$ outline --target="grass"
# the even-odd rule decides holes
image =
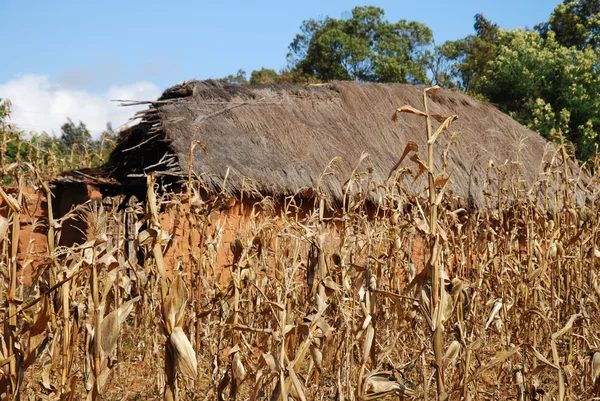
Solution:
[[[449,182],[445,171],[434,172],[435,139],[444,132],[428,127],[429,147],[423,161],[412,143],[384,187],[375,185],[358,167],[347,182],[343,210],[330,214],[316,187],[314,206],[299,215],[295,197],[289,197],[278,209],[271,198],[250,194],[262,200],[239,223],[223,208],[232,201],[220,195],[212,199],[201,199],[201,183],[190,180],[179,194],[160,193],[152,175],[148,177],[147,201],[118,210],[120,200],[79,207],[89,227],[90,240],[81,246],[58,247],[63,217],[49,216],[47,256],[37,268],[44,271],[25,293],[18,279],[21,265],[34,256],[16,248],[24,187],[36,186],[43,194],[45,181],[36,169],[19,162],[10,172],[18,186],[13,194],[4,193],[0,227],[1,298],[0,385],[6,399],[33,396],[46,399],[177,399],[300,400],[449,399],[453,400],[514,399],[588,399],[600,396],[600,269],[598,175],[583,179],[565,168],[569,157],[560,147],[535,184],[527,188],[515,177],[508,177],[503,166],[490,166],[486,209],[468,210],[444,191]],[[408,195],[401,190],[401,180],[410,174],[427,176],[426,196]],[[171,211],[186,228],[180,237],[170,238],[159,218]],[[371,190],[381,194],[381,202],[373,212],[366,200]],[[575,203],[575,187],[588,198],[586,204]],[[397,112],[410,112],[433,118],[426,111],[403,107]]]

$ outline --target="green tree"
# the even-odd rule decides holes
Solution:
[[[239,69],[237,73],[235,75],[231,74],[226,77],[218,79],[221,81],[229,83],[243,85],[247,85],[248,81],[246,77],[246,73],[243,69]]]
[[[565,0],[556,7],[547,22],[537,25],[536,29],[541,33],[543,38],[548,37],[549,32],[553,32],[558,43],[566,47],[575,47],[581,51],[587,46],[597,49],[600,42],[600,1],[596,0]]]
[[[351,17],[346,19],[336,19],[328,17],[323,20],[310,19],[303,22],[300,33],[296,35],[289,47],[288,60],[293,69],[323,81],[332,80],[353,80],[377,82],[407,82],[420,84],[427,82],[426,62],[430,55],[428,50],[432,41],[432,32],[425,24],[403,20],[391,22],[386,19],[382,9],[371,6],[353,8]]]
[[[444,72],[440,72],[440,74],[445,74],[445,80],[446,86],[457,86],[471,94],[475,94],[479,92],[480,88],[480,80],[484,74],[489,62],[493,60],[496,56],[499,44],[499,33],[501,30],[497,25],[488,20],[482,14],[476,14],[474,23],[475,34],[459,40],[446,42],[437,49],[441,56],[449,61],[449,68]]]
[[[501,44],[497,50],[495,59],[488,62],[478,87],[479,93],[524,124],[548,138],[566,138],[575,145],[577,157],[585,158],[591,155],[598,138],[597,133],[600,127],[600,56],[589,47],[580,50],[575,47],[565,47],[560,44],[552,31],[548,31],[545,40],[539,32],[518,30],[508,31],[500,30],[498,34]]]
[[[279,79],[279,75],[276,71],[272,69],[268,69],[263,67],[261,70],[256,70],[252,71],[249,82],[250,85],[261,84],[269,84],[278,83]]]
[[[290,84],[303,85],[320,82],[317,78],[304,73],[296,69],[291,69],[287,68],[283,69],[278,72],[272,69],[264,68],[264,67],[259,70],[253,70],[248,81],[246,78],[246,73],[241,68],[236,75],[229,74],[229,76],[219,79],[220,81],[230,83],[242,85],[271,84]]]
[[[84,123],[80,121],[77,126],[70,118],[67,118],[67,122],[61,126],[61,135],[60,139],[67,148],[70,149],[76,144],[84,148],[92,146],[92,139],[91,135],[89,131]]]
[[[114,129],[111,122],[106,122],[106,127],[103,133],[106,137],[108,139],[114,142],[117,142],[119,138],[119,135]]]

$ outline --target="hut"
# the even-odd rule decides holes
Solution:
[[[422,158],[426,158],[427,138],[423,117],[400,113],[395,123],[391,117],[397,108],[408,104],[420,110],[423,106],[423,88],[409,85],[348,82],[336,82],[305,87],[286,85],[241,86],[210,80],[186,82],[168,89],[157,101],[129,103],[149,105],[147,109],[138,113],[139,123],[125,130],[107,163],[98,168],[69,172],[56,181],[57,191],[81,195],[77,200],[59,196],[58,208],[63,211],[92,193],[100,193],[104,196],[119,194],[145,194],[147,173],[153,172],[165,187],[176,188],[190,177],[203,183],[205,196],[223,193],[238,199],[244,192],[281,197],[295,195],[309,197],[317,192],[333,210],[342,203],[345,182],[358,170],[367,172],[370,182],[384,184],[397,164],[408,143],[416,143]],[[459,117],[436,142],[436,169],[445,171],[452,184],[447,189],[468,207],[481,207],[486,201],[483,189],[488,179],[490,162],[503,166],[507,179],[518,179],[520,188],[530,189],[556,152],[556,148],[538,134],[524,127],[492,105],[471,98],[455,90],[441,89],[429,102],[429,113],[445,116],[455,115]],[[413,194],[425,193],[424,179],[418,180],[406,175],[402,183],[403,189]],[[373,185],[368,201],[376,205],[382,194]],[[414,170],[415,164],[407,159],[403,164]]]
[[[233,197],[251,183],[260,193],[274,195],[290,195],[303,188],[313,188],[319,181],[324,194],[333,205],[342,199],[344,179],[348,178],[363,154],[367,154],[363,168],[372,172],[373,181],[385,182],[408,142],[414,142],[422,149],[426,149],[426,135],[423,118],[411,115],[401,115],[395,124],[390,117],[396,108],[407,104],[422,109],[422,88],[408,85],[347,82],[334,82],[324,85],[304,87],[281,85],[240,86],[216,81],[190,81],[166,90],[158,100],[131,104],[149,103],[150,108],[135,115],[142,121],[123,132],[119,143],[106,164],[96,169],[70,172],[56,182],[67,183],[85,182],[97,186],[104,194],[134,192],[141,186],[145,188],[145,174],[153,170],[164,182],[175,184],[187,178],[191,171],[204,182],[209,193],[220,193],[227,174],[227,192]],[[554,148],[538,134],[524,127],[491,105],[474,99],[454,90],[440,89],[430,105],[431,114],[460,116],[450,130],[457,135],[445,135],[436,143],[440,153],[453,140],[448,149],[448,173],[453,181],[452,188],[456,196],[483,206],[484,196],[481,190],[490,160],[498,164],[512,161],[527,185],[534,182]],[[333,159],[340,160],[334,176],[322,177],[326,168]],[[441,168],[442,161],[440,156],[435,164]]]

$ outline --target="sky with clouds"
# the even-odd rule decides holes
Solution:
[[[134,107],[121,107],[113,100],[154,100],[165,89],[184,80],[218,78],[234,73],[241,68],[248,72],[264,67],[278,70],[285,67],[288,45],[297,33],[303,20],[327,16],[341,18],[357,5],[373,5],[383,8],[389,20],[407,19],[425,23],[432,29],[437,43],[461,38],[473,32],[473,16],[479,12],[505,29],[530,28],[546,19],[560,0],[507,0],[499,1],[467,0],[418,2],[402,0],[375,0],[364,2],[344,0],[289,2],[270,0],[244,1],[233,0],[224,2],[181,0],[175,2],[130,0],[93,2],[69,0],[42,1],[26,0],[0,0],[0,36],[3,40],[0,67],[0,98],[10,99],[12,106],[12,122],[26,130],[60,133],[60,127],[69,117],[75,121],[83,121],[94,135],[98,135],[110,121],[115,128],[126,124],[136,111]]]

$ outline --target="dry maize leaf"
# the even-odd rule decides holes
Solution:
[[[119,266],[118,262],[113,253],[111,252],[112,253],[107,253],[99,259],[98,259],[96,263],[100,266],[103,265],[110,269],[113,269]]]
[[[68,386],[69,390],[61,395],[60,397],[60,401],[71,401],[73,400],[76,393],[77,377],[78,376],[72,376],[70,380],[70,382]]]
[[[496,366],[502,363],[515,354],[519,351],[519,346],[514,346],[508,351],[503,351],[497,356],[491,359],[487,364],[480,367],[468,378],[467,383],[472,381],[479,377],[483,372]]]
[[[134,303],[141,298],[139,296],[124,303],[117,309],[108,314],[102,321],[100,326],[101,334],[101,348],[105,356],[112,353],[116,346],[119,335],[119,331],[120,327],[125,321],[133,308]]]
[[[483,340],[480,338],[479,338],[467,346],[468,349],[472,351],[474,351],[480,349],[483,345]]]
[[[195,378],[197,373],[197,360],[195,352],[189,340],[181,327],[175,327],[170,336],[170,341],[174,348],[175,354],[175,364],[182,374],[191,378]]]
[[[246,374],[246,372],[238,352],[235,352],[233,356],[232,364],[232,368],[233,378],[239,382],[237,383],[241,383],[244,379]]]
[[[428,144],[433,144],[439,136],[442,133],[447,130],[451,123],[457,119],[458,117],[457,115],[453,115],[445,118],[442,124],[435,132],[428,141]]]
[[[102,365],[101,372],[99,376],[96,380],[97,380],[98,389],[101,391],[105,386],[109,375],[111,371],[111,369],[107,367],[108,359],[104,359]]]
[[[340,288],[330,276],[328,276],[324,278],[322,282],[326,289],[328,289],[334,292],[339,292]]]
[[[569,364],[563,367],[563,371],[567,374],[569,378],[572,378],[575,374],[575,369],[573,365],[571,364]]]
[[[46,332],[47,324],[50,318],[49,305],[47,296],[44,296],[42,300],[42,306],[40,310],[36,315],[34,323],[29,331],[28,345],[24,363],[25,367],[29,367],[40,353],[38,348],[48,339]]]
[[[414,178],[415,181],[425,172],[429,170],[426,164],[423,160],[419,158],[418,154],[415,154],[410,157],[410,160],[414,162],[418,165],[419,171]]]
[[[223,401],[225,400],[225,396],[223,392],[228,385],[231,379],[228,370],[226,370],[222,378],[220,380],[217,389],[218,399],[219,401]]]
[[[236,353],[240,351],[240,349],[239,344],[237,344],[229,350],[226,355],[229,356]]]
[[[283,332],[284,335],[286,335],[291,332],[296,330],[295,329],[298,327],[296,325],[289,324],[285,325]],[[305,327],[307,326],[302,325]]]
[[[452,183],[452,182],[449,178],[445,178],[445,179],[437,181],[435,185],[438,185],[438,182],[444,183],[443,184],[439,191],[434,202],[435,205],[440,205],[444,197],[447,186],[447,185]]]
[[[148,228],[138,234],[138,242],[140,246],[146,246],[152,244],[154,240],[157,236],[158,235],[157,231],[151,228]]]
[[[3,216],[0,216],[0,242],[4,240],[6,237],[8,232],[9,224],[9,219]]]
[[[450,344],[450,345],[447,350],[443,357],[443,360],[449,365],[453,364],[454,362],[457,358],[459,354],[461,346],[459,341],[455,340]]]
[[[436,93],[437,95],[437,90],[440,89],[440,86],[436,85],[431,87],[425,88],[424,92],[426,93],[429,92],[432,100],[435,99]]]
[[[545,270],[544,267],[538,267],[529,273],[528,277],[528,281],[531,282],[532,282],[542,275],[542,274],[544,271]]]
[[[16,213],[20,213],[21,212],[21,208],[16,199],[15,198],[8,194],[0,187],[0,197],[3,198],[5,203],[9,206],[12,211]]]
[[[315,365],[318,368],[319,372],[322,368],[322,353],[319,347],[313,343],[311,345],[309,349],[311,357]]]
[[[522,373],[519,369],[515,373],[515,380],[517,384],[519,391],[520,400],[524,400],[525,394],[525,385]]]
[[[8,174],[9,173],[18,167],[20,163],[18,162],[14,162],[4,166],[3,171],[4,174]],[[15,139],[11,139],[4,143],[7,144],[13,141]],[[48,188],[48,192],[50,191]]]
[[[435,181],[435,186],[440,187],[445,187],[448,183],[452,183],[452,181],[448,178],[450,177],[443,176],[439,176]]]
[[[532,345],[528,344],[526,346],[531,350],[538,360],[544,364],[553,368],[559,370],[559,366],[551,362],[538,351]]]
[[[328,323],[325,318],[320,317],[317,321],[316,324],[318,328],[322,333],[322,337],[327,337],[332,330],[330,325]],[[315,336],[318,336],[317,331],[319,330],[315,330]]]
[[[41,376],[41,380],[40,382],[45,389],[49,391],[50,391],[54,388],[53,387],[50,381],[50,374],[52,366],[52,363],[46,362],[44,365],[42,369]]]
[[[113,270],[109,270],[105,276],[102,281],[102,298],[100,299],[106,300],[107,298],[108,293],[113,289],[113,285],[117,277],[117,269],[111,269]]]
[[[426,220],[415,217],[413,221],[417,229],[418,229],[425,235],[429,235],[430,233],[430,229],[429,224]]]
[[[94,258],[95,254],[94,249],[91,247],[87,247],[82,250],[82,259],[86,264],[90,265],[94,262]]]
[[[439,122],[442,123],[447,117],[441,115],[436,113],[432,114],[430,114],[430,117],[433,118]]]
[[[400,159],[389,172],[388,179],[391,177],[394,172],[400,165],[407,155],[411,152],[417,152],[418,150],[418,146],[415,142],[411,141],[409,141],[406,146]]]
[[[459,278],[458,277],[454,277],[451,281],[452,285],[451,289],[450,294],[453,298],[455,298],[460,294],[461,294],[465,286],[465,282]]]
[[[281,303],[270,301],[266,301],[267,304],[272,306],[280,310],[280,311],[284,311],[285,309],[284,305]]]
[[[368,360],[373,342],[374,336],[374,329],[372,325],[369,325],[366,330],[365,338],[364,340],[362,353],[361,364],[365,364]]]
[[[392,121],[396,122],[398,118],[398,113],[408,113],[417,115],[422,116],[428,116],[424,112],[417,109],[409,105],[406,105],[396,109],[392,117]]]
[[[554,333],[551,337],[552,341],[554,341],[558,338],[563,335],[569,330],[571,329],[573,324],[575,320],[582,317],[581,314],[575,314],[571,315],[569,320],[565,326],[560,330],[559,331]]]
[[[94,401],[99,399],[99,394],[97,386],[95,384],[94,386],[95,382],[96,381],[92,380],[92,387],[87,391],[89,391],[86,398],[86,401]]]
[[[490,324],[494,319],[502,307],[502,299],[498,298],[495,302],[494,306],[487,320],[484,329],[486,331]]]
[[[104,245],[108,242],[108,236],[105,234],[107,233],[99,233],[94,239],[93,246],[97,246]],[[105,245],[102,249],[106,249]]]
[[[288,369],[290,380],[291,378],[292,385],[290,391],[291,395],[295,397],[294,398],[298,399],[302,401],[306,401],[306,397],[304,391],[304,389],[293,368],[294,367],[289,367]]]
[[[275,374],[279,374],[281,369],[280,368],[279,361],[276,356],[272,353],[266,353],[261,355],[265,363],[269,368],[271,372]]]
[[[368,314],[365,318],[362,325],[361,330],[365,330],[369,325],[372,319],[372,315]]]
[[[171,330],[175,327],[180,325],[183,319],[188,298],[188,292],[184,281],[180,274],[176,276],[171,285],[167,296],[164,302],[164,315],[168,325],[167,329]]]
[[[132,280],[129,276],[123,275],[122,275],[118,284],[121,289],[123,289],[125,295],[127,295],[127,296],[131,294],[132,284]]]

